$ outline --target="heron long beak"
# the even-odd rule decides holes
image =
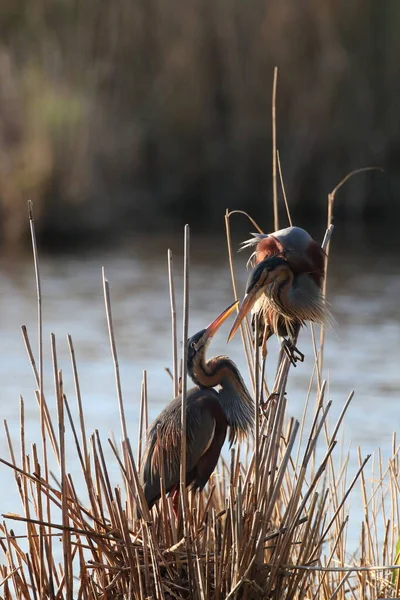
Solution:
[[[239,301],[236,301],[229,306],[214,320],[208,325],[202,338],[203,342],[213,337],[223,323],[231,313],[235,310],[239,303]]]
[[[246,315],[251,309],[255,303],[257,299],[257,290],[255,289],[246,294],[240,305],[239,310],[228,337],[228,342],[230,342],[240,325],[242,321]]]

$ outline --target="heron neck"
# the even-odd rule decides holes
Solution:
[[[219,375],[218,390],[219,401],[225,413],[230,430],[230,434],[229,438],[231,443],[237,440],[241,440],[252,431],[254,423],[254,402],[236,366],[231,360],[225,357],[219,357],[209,360],[207,366],[211,370],[217,367]]]
[[[219,396],[219,401],[226,415],[228,424],[230,428],[230,432],[229,439],[231,444],[236,441],[242,441],[247,435],[251,433],[254,425],[254,403],[246,388],[239,388],[229,379],[225,379],[220,383]]]
[[[227,356],[216,356],[205,362],[203,357],[199,357],[195,364],[191,365],[190,374],[195,384],[200,386],[209,388],[219,386],[218,395],[220,403],[225,413],[230,430],[230,442],[232,443],[237,439],[241,439],[252,430],[254,421],[254,403],[241,376],[239,371],[234,363]]]

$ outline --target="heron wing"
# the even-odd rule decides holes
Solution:
[[[179,484],[180,474],[180,460],[181,446],[180,442],[181,412],[181,395],[179,395],[164,409],[148,430],[145,450],[140,471],[140,477],[146,499],[150,508],[161,495],[160,477],[164,476],[165,488],[167,493]],[[186,484],[192,483],[196,476],[196,465],[212,444],[217,426],[220,431],[219,421],[226,418],[218,401],[218,394],[212,389],[191,388],[187,394],[186,469],[187,479]]]
[[[192,403],[188,403],[187,424],[187,470],[188,476],[198,464],[200,459],[207,453],[212,445],[216,435],[222,430],[226,431],[226,417],[220,404],[218,398],[218,394],[212,389],[199,389],[196,395],[196,401]]]

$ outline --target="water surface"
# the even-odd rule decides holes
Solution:
[[[101,271],[103,265],[111,287],[112,307],[126,413],[130,436],[136,446],[141,382],[143,371],[147,369],[150,418],[154,417],[172,398],[172,383],[164,368],[171,367],[171,330],[166,251],[169,246],[173,248],[179,331],[181,339],[182,249],[181,239],[136,240],[118,249],[59,256],[42,255],[40,262],[43,300],[45,376],[45,391],[52,413],[56,412],[51,357],[50,334],[56,335],[58,366],[63,372],[65,392],[76,415],[75,394],[66,334],[71,334],[75,347],[88,434],[97,429],[105,444],[111,432],[120,439],[120,425],[114,375],[105,316]],[[331,423],[337,417],[350,391],[355,388],[356,394],[346,417],[343,452],[350,448],[350,472],[354,472],[358,464],[356,446],[361,445],[363,455],[381,448],[385,457],[390,456],[393,432],[400,422],[399,309],[400,283],[399,269],[393,248],[374,250],[362,239],[355,244],[344,237],[333,242],[329,274],[328,297],[337,325],[327,333],[324,374],[329,383],[327,397],[333,401]],[[25,350],[20,330],[22,323],[27,326],[34,352],[37,358],[37,315],[35,281],[31,257],[17,259],[3,258],[0,263],[0,339],[1,417],[7,421],[18,461],[19,415],[19,396],[24,398],[27,450],[33,442],[40,445],[40,432],[34,378]],[[225,243],[212,237],[193,237],[192,244],[190,283],[190,333],[203,329],[233,298]],[[301,418],[313,366],[313,351],[309,329],[301,333],[299,344],[307,360],[291,372],[288,390],[288,415]],[[211,354],[228,353],[237,363],[247,382],[248,376],[239,335],[226,347],[230,322],[225,324],[210,348]],[[0,473],[2,485],[0,512],[19,512],[20,503],[12,472],[1,464]],[[247,275],[245,268],[246,256],[239,255],[234,257],[239,290],[243,292]],[[349,537],[357,541],[360,504],[357,491],[352,502],[353,518]],[[67,463],[69,472],[78,477],[79,467],[73,443],[68,445]],[[276,342],[270,344],[269,375],[272,379],[277,353]],[[7,459],[9,455],[5,435],[0,438],[0,456]],[[109,453],[110,468],[118,482],[118,471]]]

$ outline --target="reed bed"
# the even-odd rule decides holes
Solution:
[[[281,354],[272,389],[268,391],[257,350],[253,348],[248,323],[242,329],[244,354],[257,407],[255,439],[231,448],[228,460],[222,459],[203,493],[187,492],[182,484],[179,517],[173,515],[171,499],[164,495],[150,513],[138,480],[144,433],[149,422],[146,373],[141,384],[139,437],[135,454],[125,416],[113,324],[109,283],[103,271],[103,288],[121,424],[121,445],[89,430],[79,386],[79,371],[71,336],[68,340],[76,393],[76,415],[63,390],[63,374],[58,363],[56,337],[51,337],[54,384],[54,399],[43,396],[43,352],[40,273],[32,210],[29,206],[37,287],[39,348],[36,357],[24,326],[22,330],[29,361],[34,372],[41,439],[36,443],[25,438],[25,402],[20,400],[20,440],[12,440],[5,422],[10,455],[0,461],[13,471],[22,506],[21,513],[3,515],[0,531],[0,545],[5,557],[0,568],[0,597],[6,599],[175,599],[333,599],[393,597],[400,594],[397,549],[399,514],[399,447],[394,435],[392,457],[385,466],[379,453],[373,462],[358,449],[359,469],[352,479],[348,472],[348,454],[338,460],[342,425],[353,394],[346,399],[336,424],[329,423],[331,405],[323,375],[323,336],[313,336],[315,354],[311,382],[317,390],[315,401],[308,393],[301,421],[289,417],[286,391],[291,364]],[[364,507],[359,551],[351,557],[346,550],[348,529],[348,500],[355,486],[360,486]],[[179,363],[177,322],[172,255],[168,252],[171,309],[174,389],[178,390]],[[185,230],[185,290],[182,339],[187,338],[190,238],[188,226]],[[120,469],[120,484],[114,487],[106,454],[106,445]],[[231,215],[227,212],[226,222],[233,291],[237,298],[229,224]],[[69,461],[79,461],[82,476],[79,483],[69,475]],[[66,430],[72,432],[75,446],[66,448]],[[22,536],[13,532],[16,521],[25,528]],[[53,475],[48,464],[58,464],[58,475]],[[183,367],[183,398],[186,392],[186,371]],[[328,227],[324,245],[328,244],[333,227]],[[57,407],[56,419],[51,417],[50,404]],[[144,518],[135,518],[138,505]],[[182,428],[185,432],[185,415],[183,410]],[[372,462],[372,472],[365,467]]]

